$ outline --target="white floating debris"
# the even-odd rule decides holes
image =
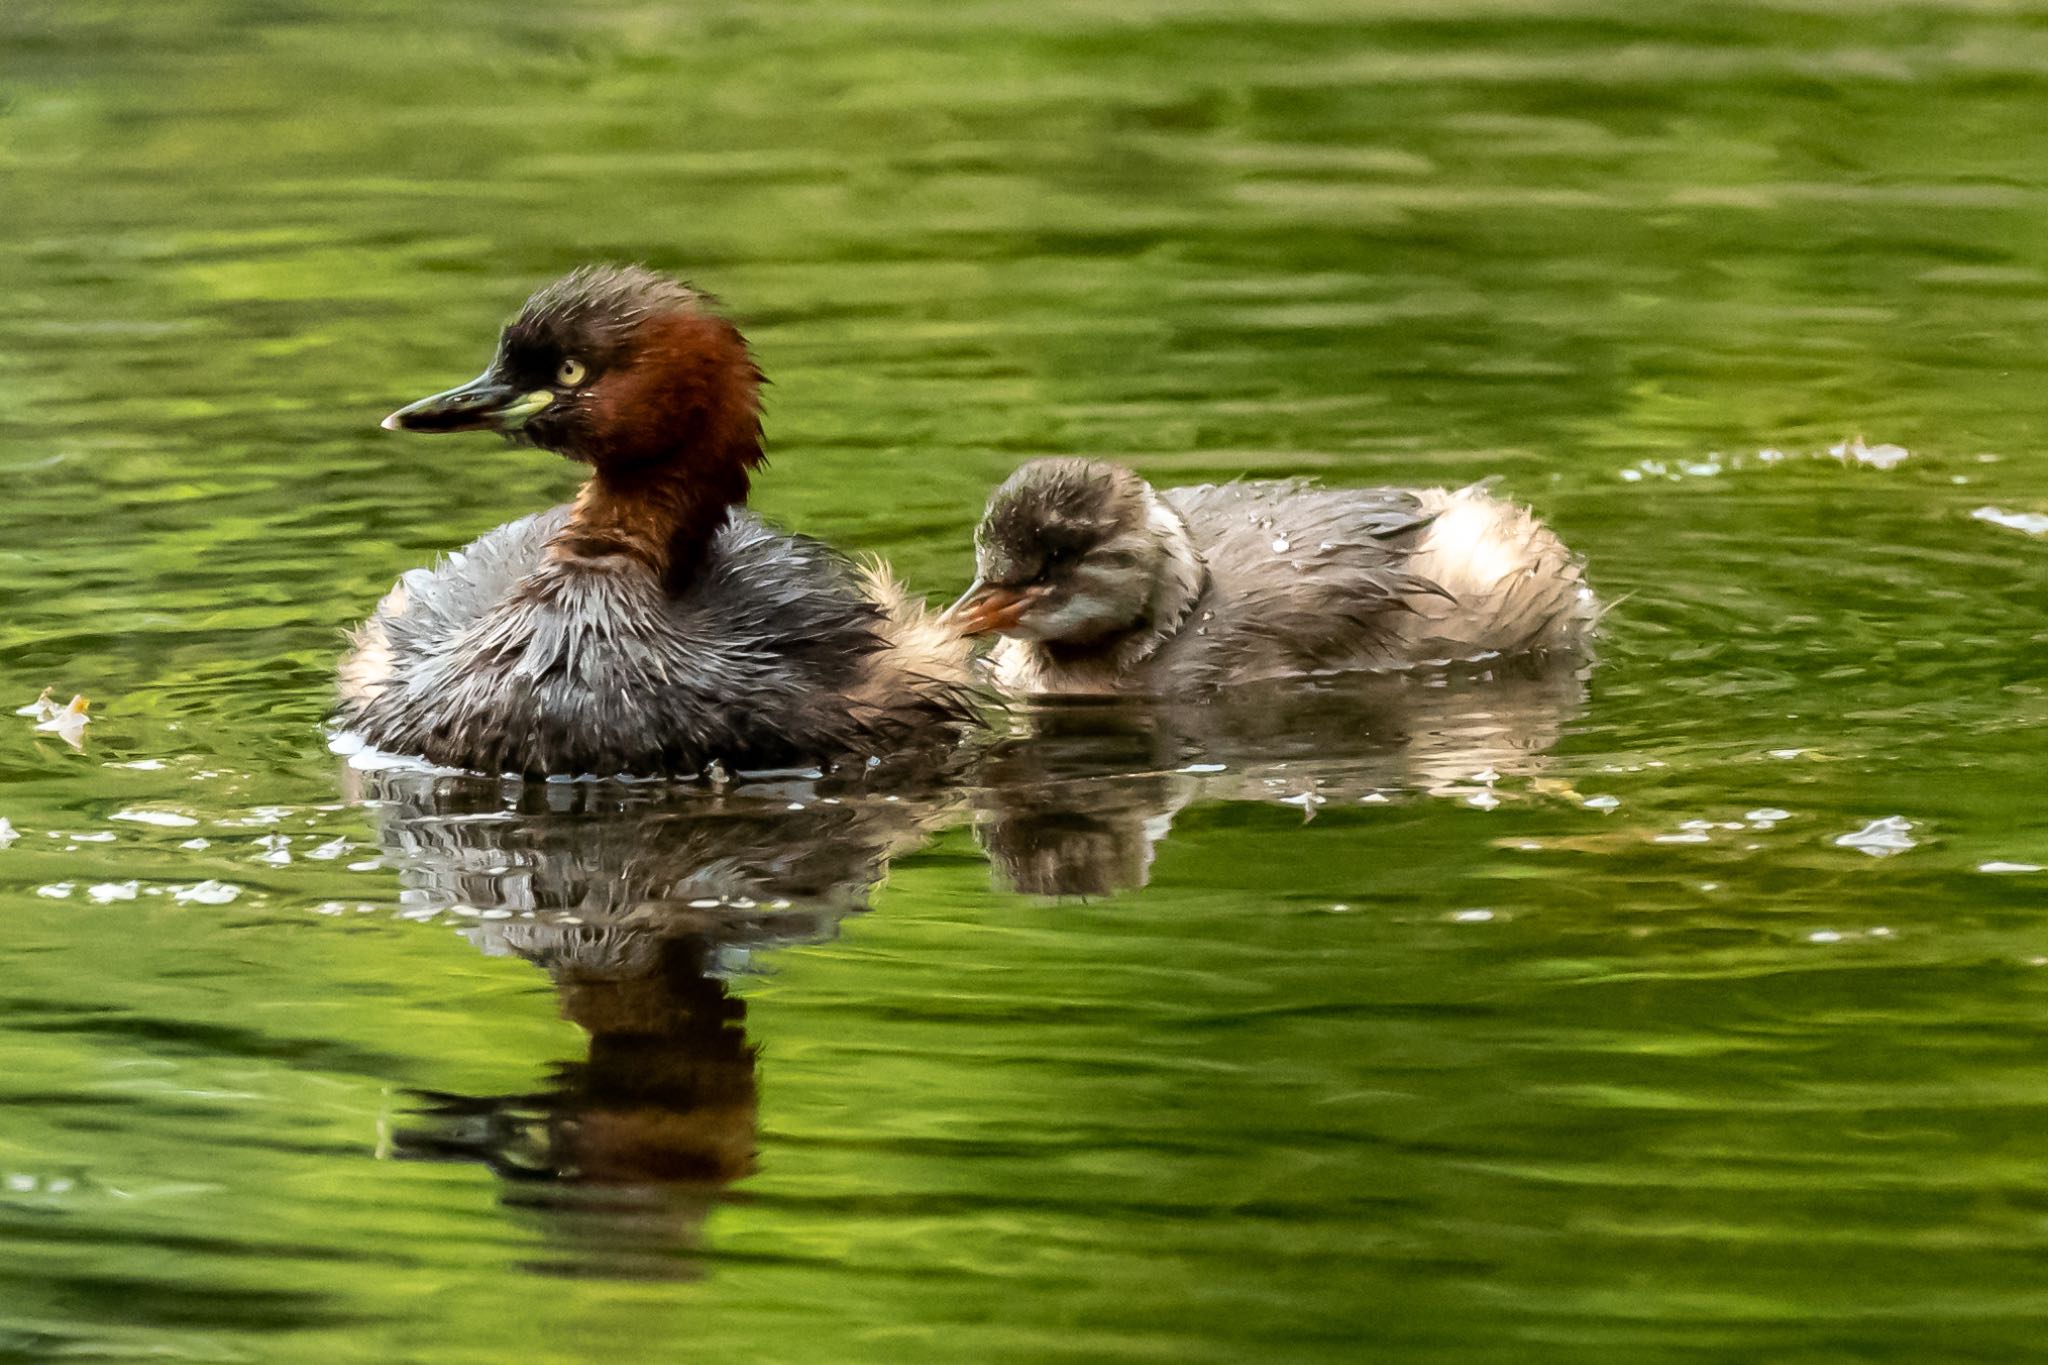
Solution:
[[[1183,767],[1180,771],[1187,774],[1211,774],[1226,771],[1226,765],[1219,763],[1195,763]]]
[[[345,837],[338,837],[305,852],[305,857],[314,860],[332,860],[349,851],[352,846]]]
[[[0,848],[3,848],[17,840],[20,836],[6,817],[0,817]]]
[[[1460,923],[1480,923],[1492,921],[1495,917],[1494,911],[1487,909],[1466,909],[1453,912],[1450,917],[1452,921]]]
[[[1818,930],[1807,935],[1808,941],[1818,943],[1836,943],[1842,941],[1843,936],[1840,932],[1831,930]]]
[[[208,880],[188,886],[172,886],[171,892],[175,900],[181,903],[192,903],[210,905],[226,904],[235,900],[240,895],[240,887],[209,878]]]
[[[1273,539],[1271,546],[1273,552],[1277,554],[1287,553],[1291,548],[1290,543],[1285,537]]]
[[[1785,809],[1765,807],[1752,810],[1745,814],[1744,819],[1756,824],[1768,826],[1791,818],[1791,813]]]
[[[1765,751],[1768,757],[1780,760],[1792,760],[1803,756],[1807,751],[1802,748],[1783,748]]]
[[[1853,463],[1880,470],[1889,470],[1909,459],[1909,451],[1895,444],[1883,443],[1874,446],[1865,444],[1861,436],[1829,447],[1828,454],[1844,463]]]
[[[1487,785],[1492,785],[1500,780],[1500,773],[1493,768],[1489,767],[1472,774],[1471,781]]]
[[[370,747],[359,747],[351,750],[335,749],[344,758],[346,766],[353,771],[371,773],[398,770],[430,773],[444,771],[424,760],[402,755],[387,754]],[[200,774],[207,777],[213,774]]]
[[[2048,513],[2008,512],[1993,506],[1976,508],[1971,514],[1973,519],[2024,533],[2031,536],[2048,535]]]
[[[1620,798],[1610,795],[1598,795],[1586,799],[1582,804],[1583,808],[1605,812],[1616,809],[1622,804]]]
[[[180,842],[178,848],[196,851],[204,850],[210,847],[210,841],[202,837],[197,837]]]
[[[51,689],[45,689],[35,702],[18,709],[16,714],[34,717],[38,722],[34,728],[37,733],[54,733],[75,749],[82,749],[82,733],[90,722],[88,700],[82,695],[74,696],[68,705],[60,707],[52,700]]]
[[[174,812],[139,809],[131,809],[118,812],[109,817],[114,820],[130,822],[165,828],[183,828],[195,826],[199,823],[195,818]]]
[[[87,895],[92,901],[102,904],[136,899],[139,893],[139,882],[134,879],[123,882],[115,883],[111,882],[98,884],[87,888]]]
[[[1857,831],[1837,837],[1834,842],[1837,846],[1853,848],[1872,857],[1888,857],[1916,847],[1917,841],[1910,836],[1914,825],[1903,817],[1894,815],[1873,821]]]
[[[76,885],[71,882],[59,882],[36,887],[36,894],[41,897],[53,899],[64,899],[70,897]]]
[[[1710,843],[1710,835],[1702,831],[1690,831],[1686,832],[1654,836],[1653,842],[1661,844],[1682,844],[1689,845]]]
[[[1465,798],[1465,804],[1478,809],[1488,811],[1495,809],[1501,804],[1500,798],[1487,790],[1482,790],[1471,794]]]
[[[108,767],[142,771],[162,771],[166,766],[160,759],[144,759],[128,762],[107,764]]]
[[[1980,864],[1977,870],[1982,873],[1993,874],[2017,874],[2036,873],[2044,870],[2042,866],[2037,864],[1994,860]]]

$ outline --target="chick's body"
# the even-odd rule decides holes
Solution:
[[[1156,490],[1127,470],[1090,461],[1046,460],[1027,465],[994,496],[979,538],[985,582],[1010,583],[989,665],[999,686],[1015,694],[1195,694],[1239,683],[1348,670],[1384,671],[1505,658],[1536,661],[1583,656],[1599,608],[1577,562],[1553,533],[1527,511],[1478,489],[1326,488],[1301,480],[1251,481]],[[1119,610],[1087,611],[1074,598],[1119,602]]]

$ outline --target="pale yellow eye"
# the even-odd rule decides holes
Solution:
[[[578,359],[571,357],[563,360],[557,370],[556,379],[561,386],[574,387],[581,384],[587,377],[587,367]]]

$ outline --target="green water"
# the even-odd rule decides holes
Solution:
[[[2007,4],[1286,3],[629,4],[9,0],[0,30],[0,809],[20,837],[0,851],[0,1358],[29,1360],[1380,1361],[2014,1360],[2048,1327],[2048,871],[2048,825],[2040,812],[2048,540],[1972,514],[2048,512],[2040,354],[2048,329],[2048,12]],[[496,325],[536,283],[593,258],[645,258],[726,297],[773,378],[762,508],[788,525],[888,557],[934,598],[962,585],[981,496],[1022,458],[1055,451],[1127,458],[1157,480],[1303,472],[1342,482],[1500,481],[1555,522],[1617,606],[1585,686],[1436,689],[1216,713],[1051,713],[991,755],[981,788],[901,803],[792,786],[705,796],[349,774],[320,731],[339,634],[404,570],[572,487],[569,466],[481,439],[406,440],[374,428],[389,408],[480,369]],[[93,701],[82,753],[9,712],[47,687]],[[1895,816],[1910,846],[1882,856],[1836,840]],[[1889,469],[1826,451],[1855,436],[1911,452]]]

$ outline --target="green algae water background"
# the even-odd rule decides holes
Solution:
[[[1990,1],[1653,5],[1589,0],[743,4],[9,0],[0,23],[0,831],[0,1097],[0,1359],[920,1361],[2015,1360],[2048,1326],[2048,819],[2042,812],[2048,589],[2048,8]],[[479,438],[410,441],[375,428],[392,406],[477,372],[502,317],[555,272],[606,257],[672,268],[725,298],[772,376],[761,508],[787,525],[889,559],[934,599],[962,586],[980,499],[1019,460],[1049,451],[1125,458],[1159,481],[1304,473],[1343,483],[1499,481],[1583,551],[1614,612],[1584,689],[1434,688],[1353,717],[1051,716],[998,757],[983,790],[912,805],[770,789],[717,798],[384,788],[330,754],[321,724],[340,635],[401,572],[573,487],[573,468]],[[713,888],[687,932],[549,934],[519,909],[559,883],[587,900],[698,851],[766,868],[760,901]],[[11,712],[46,688],[92,698],[82,751]]]

